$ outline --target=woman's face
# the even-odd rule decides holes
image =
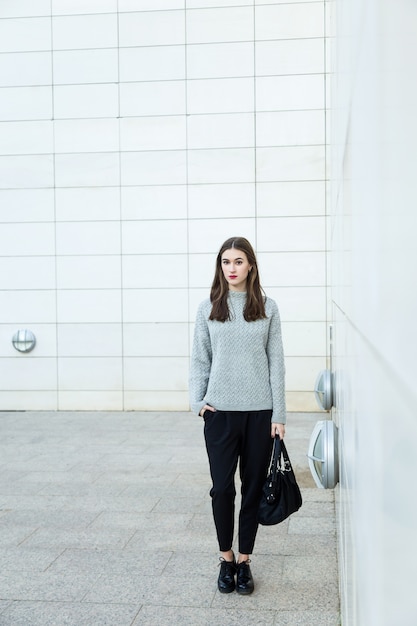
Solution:
[[[229,289],[233,291],[238,291],[242,292],[246,291],[246,283],[248,274],[251,269],[251,265],[249,263],[246,254],[242,251],[234,248],[225,251],[222,255],[221,260],[221,265],[224,276],[229,285]]]

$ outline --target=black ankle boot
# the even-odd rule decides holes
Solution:
[[[237,593],[243,595],[247,595],[251,594],[254,590],[254,584],[251,572],[249,565],[250,560],[248,560],[238,563],[236,567],[237,571],[237,576],[236,589]]]
[[[220,557],[220,572],[218,578],[218,588],[221,593],[232,593],[235,589],[235,578],[236,568],[235,557],[232,562],[227,561],[222,557]]]

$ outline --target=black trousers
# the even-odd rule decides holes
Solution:
[[[258,527],[257,513],[263,485],[266,477],[272,449],[271,426],[272,410],[253,412],[241,412],[205,411],[204,416],[204,432],[213,486],[210,492],[214,519],[220,551],[225,552],[231,549],[233,541],[236,491],[235,486],[235,477],[238,461],[241,483],[241,506],[239,517],[238,549],[241,554],[252,554]]]

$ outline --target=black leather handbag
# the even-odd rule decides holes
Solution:
[[[283,440],[276,436],[274,442],[271,460],[267,478],[263,488],[262,495],[258,511],[258,522],[262,525],[274,525],[280,523],[293,513],[299,510],[302,504],[302,496],[293,471],[286,447]]]

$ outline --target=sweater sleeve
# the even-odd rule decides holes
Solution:
[[[199,307],[196,318],[190,368],[189,389],[191,410],[198,415],[206,402],[204,398],[206,393],[211,369],[212,357],[212,351],[210,337],[208,329],[208,323],[205,302],[202,302]]]
[[[270,383],[272,392],[273,406],[272,422],[286,424],[286,418],[285,383],[285,367],[280,318],[278,307],[274,301],[270,324],[267,345],[267,354],[269,363]]]

